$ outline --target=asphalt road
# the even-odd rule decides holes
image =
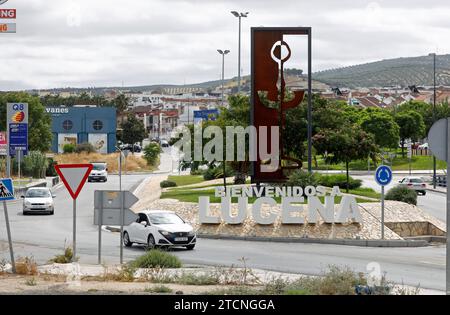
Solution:
[[[419,195],[418,200],[417,206],[424,210],[433,216],[445,222],[446,222],[446,195],[442,193],[427,191],[425,196]],[[373,188],[376,192],[381,192],[381,188],[375,181],[373,175],[355,176],[355,175],[351,177],[363,180],[363,186]],[[399,176],[395,175],[391,183],[385,187],[385,192],[397,185],[400,180],[406,176]]]
[[[347,265],[358,271],[366,272],[368,264],[372,262],[378,263],[382,272],[386,272],[389,280],[410,285],[419,285],[424,288],[439,290],[445,290],[445,246],[433,246],[422,248],[372,248],[317,244],[279,243],[200,239],[195,251],[176,250],[172,251],[186,263],[220,265],[242,265],[239,259],[245,256],[248,267],[306,274],[318,274],[330,264]],[[65,244],[72,244],[72,201],[64,187],[56,189],[55,216],[40,215],[22,216],[21,203],[10,203],[9,209],[13,238],[15,245],[16,256],[32,255],[40,263],[44,263],[56,254],[61,254]],[[98,229],[93,223],[93,198],[95,189],[118,189],[118,177],[110,175],[107,183],[87,183],[78,200],[77,239],[78,254],[81,263],[97,263],[97,251]],[[119,233],[103,232],[103,263],[118,263],[119,251]],[[0,258],[9,258],[3,213],[0,213]],[[123,177],[123,188],[133,190],[146,176],[142,175],[129,175]],[[142,247],[134,247],[124,251],[125,261],[130,260],[144,252]]]

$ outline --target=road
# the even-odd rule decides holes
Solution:
[[[446,194],[428,191],[425,196],[419,195],[418,200],[417,206],[424,210],[433,216],[441,220],[441,221],[446,222]],[[352,177],[356,179],[361,179],[363,182],[363,186],[371,188],[378,192],[382,192],[380,186],[376,184],[373,175],[365,175],[361,176],[353,175]],[[392,182],[386,186],[385,191],[386,192],[397,184],[404,176],[394,175]]]
[[[380,264],[381,271],[386,272],[389,280],[410,285],[420,285],[424,288],[439,290],[445,290],[445,246],[433,246],[422,248],[372,248],[317,244],[280,243],[200,239],[195,251],[176,250],[172,251],[186,263],[220,265],[240,265],[239,258],[246,257],[248,267],[315,275],[320,273],[329,264],[347,265],[359,272],[366,272],[367,265],[372,262]],[[72,202],[67,192],[62,187],[55,190],[55,216],[40,215],[22,216],[20,203],[10,203],[9,208],[13,238],[15,245],[16,256],[34,256],[39,263],[45,263],[56,254],[61,254],[65,244],[70,244],[72,240]],[[93,198],[95,189],[118,189],[118,176],[110,175],[107,183],[87,183],[78,200],[78,219],[77,248],[81,263],[97,264],[97,249],[98,229],[93,224]],[[118,263],[119,249],[119,233],[103,232],[103,262],[111,264]],[[0,213],[0,258],[9,259],[6,243],[6,237],[3,213]],[[132,190],[147,176],[143,175],[128,175],[123,177],[123,188]],[[128,261],[144,253],[142,247],[134,247],[124,251],[125,260]]]

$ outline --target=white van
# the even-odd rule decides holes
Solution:
[[[103,162],[91,162],[89,163],[93,165],[93,168],[88,177],[88,182],[95,181],[101,181],[105,182],[107,181],[108,173],[107,163]]]

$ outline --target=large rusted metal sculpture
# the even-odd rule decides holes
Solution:
[[[288,44],[284,39],[284,35],[307,35],[309,48],[308,65],[308,117],[310,122],[311,86],[310,74],[311,70],[310,46],[311,28],[252,28],[252,90],[251,94],[252,112],[251,123],[259,130],[259,126],[267,126],[269,131],[267,139],[267,148],[271,148],[270,126],[279,126],[279,150],[280,154],[277,169],[272,172],[262,172],[260,166],[268,162],[261,160],[259,154],[257,161],[253,164],[252,177],[253,182],[277,182],[286,180],[286,170],[298,169],[302,167],[302,160],[288,156],[283,142],[286,125],[286,110],[299,106],[304,98],[305,91],[300,90],[292,91],[286,88],[284,72],[284,64],[291,58],[292,52]],[[308,137],[310,140],[310,128],[308,128]],[[310,157],[307,164],[310,169]],[[261,144],[258,140],[258,151]],[[308,153],[311,148],[309,142]]]

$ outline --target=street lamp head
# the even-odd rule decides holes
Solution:
[[[224,54],[226,54],[230,53],[230,50],[226,50],[225,49]]]
[[[218,54],[223,54],[224,52],[222,50],[218,49],[216,50],[220,53]]]
[[[235,17],[239,17],[239,13],[236,11],[231,11],[231,12]]]
[[[243,17],[247,17],[249,13],[250,12],[244,12],[246,13],[241,13],[242,18]]]
[[[429,53],[429,56],[436,56],[436,53]]]

